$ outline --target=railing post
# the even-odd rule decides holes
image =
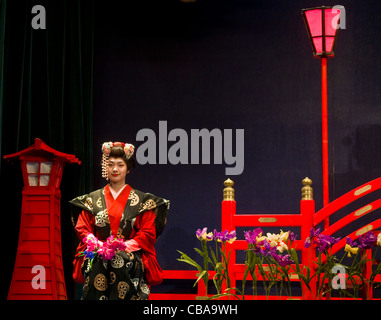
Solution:
[[[307,177],[302,180],[303,187],[301,191],[302,191],[302,195],[300,203],[300,210],[302,222],[301,233],[301,240],[304,241],[308,236],[309,238],[311,228],[314,226],[315,202],[313,199],[313,195],[312,180]],[[302,257],[301,261],[303,266],[308,266],[313,274],[314,267],[315,251],[311,248],[304,248],[304,244],[302,248]],[[307,300],[312,300],[316,295],[316,282],[311,280],[310,287],[312,292],[310,292],[306,286],[302,283],[303,295]]]
[[[228,230],[229,232],[235,229],[233,223],[233,217],[236,213],[236,204],[233,185],[235,183],[230,179],[228,179],[223,182],[225,187],[223,191],[222,211],[221,222],[221,231]],[[225,252],[227,258],[230,250],[231,250],[230,258],[228,267],[231,284],[232,288],[236,287],[236,277],[234,267],[236,260],[236,253],[233,249],[233,245],[226,242],[225,247]],[[221,293],[223,293],[227,286],[223,284],[222,288]]]
[[[223,231],[226,229],[230,231],[231,231],[233,227],[232,218],[236,213],[236,206],[234,188],[233,189],[234,182],[230,179],[228,179],[224,181],[224,185],[225,187],[223,191],[222,212],[221,230]]]

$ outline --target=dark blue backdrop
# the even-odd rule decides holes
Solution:
[[[301,180],[307,176],[312,178],[317,210],[322,207],[320,60],[314,59],[300,10],[322,4],[315,1],[198,0],[192,4],[175,1],[138,1],[134,4],[111,1],[96,7],[95,32],[95,81],[94,140],[99,152],[95,152],[95,187],[102,186],[100,163],[100,147],[103,141],[118,140],[134,143],[138,148],[141,143],[136,141],[136,133],[143,128],[150,128],[158,134],[159,120],[167,121],[168,129],[181,128],[190,133],[190,129],[245,129],[245,169],[241,175],[230,177],[235,183],[238,212],[269,213],[294,213],[299,211]],[[346,12],[346,30],[338,30],[335,58],[328,61],[328,104],[329,110],[330,200],[334,199],[371,179],[381,176],[381,97],[380,22],[379,15],[381,5],[379,1],[346,1],[338,3],[326,0],[325,5],[344,5]],[[225,165],[150,165],[139,166],[128,176],[128,182],[135,188],[153,193],[171,200],[171,208],[167,226],[157,245],[159,263],[166,269],[184,269],[185,265],[175,260],[178,256],[176,249],[191,253],[196,244],[195,231],[205,226],[219,229]]]

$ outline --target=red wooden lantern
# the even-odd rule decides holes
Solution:
[[[61,193],[59,188],[61,182],[64,165],[68,163],[81,163],[74,155],[67,154],[54,150],[37,137],[34,144],[26,149],[16,153],[4,156],[4,159],[11,160],[18,158],[21,162],[24,184],[22,195],[21,217],[19,238],[15,265],[7,300],[56,300],[67,299],[62,260],[61,239],[60,206]]]

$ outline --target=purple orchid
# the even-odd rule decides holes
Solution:
[[[329,235],[319,234],[316,239],[317,247],[318,250],[323,253],[324,252],[328,251],[330,248],[340,240],[340,238],[335,238]]]
[[[297,236],[294,232],[290,231],[289,234],[289,235],[288,239],[292,242],[294,242],[296,240]]]
[[[277,251],[276,247],[271,247],[270,243],[268,241],[264,241],[264,245],[261,251],[262,254],[273,258],[281,267],[284,267],[293,263],[294,263],[294,261],[290,259],[290,254],[287,254],[283,256],[282,255],[277,253]]]
[[[310,230],[310,236],[306,238],[304,245],[305,248],[309,248],[311,245],[311,241],[315,239],[320,233],[320,228],[316,229],[312,228]]]
[[[311,241],[314,240],[317,246],[317,249],[322,253],[326,252],[327,251],[335,244],[341,239],[339,238],[335,238],[329,235],[325,235],[320,233],[320,228],[317,229],[311,228],[310,232],[310,236],[306,238],[304,245],[305,248],[309,248],[311,245]]]
[[[278,263],[281,267],[284,267],[288,265],[290,265],[295,262],[289,258],[292,256],[289,254],[282,256],[283,255],[272,254],[273,257]]]
[[[375,246],[377,242],[377,238],[372,231],[369,231],[363,235],[360,235],[358,239],[359,239],[359,243],[360,243],[358,247],[362,249],[370,249],[374,246]]]
[[[256,229],[248,231],[244,231],[245,240],[249,245],[249,250],[251,250],[257,253],[261,252],[261,247],[259,246],[263,246],[264,242],[264,240],[259,240],[263,233],[262,229],[258,228],[256,228]],[[250,247],[250,244],[251,245],[253,246]]]
[[[313,228],[311,228],[310,233],[310,238],[312,239],[316,237],[320,234],[320,228],[317,228],[316,230]]]
[[[273,247],[271,247],[270,243],[267,241],[263,241],[263,246],[261,248],[260,252],[264,255],[275,257],[273,256],[276,255],[277,257],[277,250],[275,246]]]
[[[357,247],[357,243],[354,241],[349,237],[347,237],[346,240],[346,244],[350,245],[352,247]]]
[[[244,234],[246,242],[248,242],[250,244],[257,244],[257,238],[261,236],[263,232],[262,229],[258,228],[256,228],[256,229],[248,231],[245,231]]]
[[[304,247],[306,248],[310,248],[311,244],[311,238],[309,237],[307,237],[304,243]]]
[[[198,229],[196,232],[196,236],[197,238],[201,239],[203,235],[207,233],[207,227],[202,228],[204,229]]]
[[[227,242],[231,243],[235,241],[236,237],[236,231],[234,230],[229,233],[228,229],[223,232],[216,232],[218,231],[214,230],[214,236],[215,240],[219,241],[220,242]]]
[[[198,229],[196,232],[196,237],[200,240],[212,241],[214,238],[213,233],[211,232],[208,233],[207,231],[207,227],[204,227],[201,231],[201,229]]]

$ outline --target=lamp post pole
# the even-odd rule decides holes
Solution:
[[[329,204],[329,171],[328,148],[328,114],[327,91],[327,57],[321,57],[321,69],[322,77],[321,81],[322,89],[322,160],[323,182],[323,207]],[[325,230],[329,225],[329,221],[327,218],[324,222]]]

